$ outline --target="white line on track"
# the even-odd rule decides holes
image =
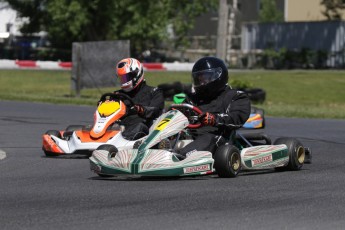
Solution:
[[[4,160],[2,159],[6,158],[6,153],[4,151],[0,150],[0,160]]]

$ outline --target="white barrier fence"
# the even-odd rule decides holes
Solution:
[[[54,70],[71,70],[72,66],[72,62],[65,62],[43,61],[20,60],[0,60],[0,69],[31,69]],[[173,63],[143,63],[145,70],[152,71],[191,71],[194,63],[185,63],[175,62]]]

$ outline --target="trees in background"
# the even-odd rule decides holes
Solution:
[[[322,4],[325,8],[325,10],[321,13],[329,20],[341,20],[342,18],[341,13],[340,11],[344,9],[345,9],[345,5],[343,0],[321,0],[321,6]]]
[[[200,0],[162,0],[158,1],[146,0],[118,0],[114,1],[100,0],[30,0],[26,1],[18,0],[5,0],[11,7],[17,11],[20,17],[25,17],[29,19],[27,23],[22,27],[21,31],[26,34],[42,31],[46,31],[53,48],[60,48],[71,49],[71,42],[78,42],[108,40],[118,40],[129,39],[131,42],[132,53],[136,53],[154,46],[163,41],[168,42],[176,46],[185,45],[188,43],[186,36],[189,29],[193,27],[194,19],[201,14],[217,7],[218,0],[212,0],[208,1]]]
[[[261,8],[259,14],[259,22],[264,22],[262,23],[269,22],[283,22],[284,20],[284,16],[282,12],[278,10],[276,4],[275,0],[261,0]]]

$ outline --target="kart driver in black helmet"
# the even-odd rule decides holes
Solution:
[[[145,81],[143,66],[137,59],[131,58],[127,58],[118,62],[116,68],[116,73],[121,85],[121,89],[115,92],[123,93],[129,96],[135,104],[130,110],[129,114],[119,123],[124,126],[125,130],[122,134],[127,140],[136,140],[148,134],[149,128],[152,124],[154,119],[161,115],[164,107],[164,99],[162,91],[158,89],[147,85]]]
[[[228,84],[229,77],[227,68],[222,60],[214,57],[203,57],[196,62],[192,69],[192,85],[194,92],[189,95],[191,102],[196,106],[200,108],[203,114],[199,116],[199,120],[203,125],[203,127],[196,130],[195,140],[177,152],[177,156],[182,159],[189,156],[189,154],[196,150],[199,151],[211,151],[214,155],[216,148],[225,143],[225,140],[230,138],[233,133],[233,131],[241,127],[246,122],[249,117],[251,108],[248,96],[243,92],[232,89]]]

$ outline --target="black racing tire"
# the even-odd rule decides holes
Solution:
[[[45,134],[52,135],[57,137],[61,139],[62,137],[60,131],[56,130],[49,130],[45,132]]]
[[[112,175],[102,174],[98,173],[98,176],[105,178],[115,177]]]
[[[139,147],[142,143],[142,142],[143,141],[139,140],[135,142],[133,146],[133,149],[138,149]]]
[[[82,125],[69,125],[65,130],[64,134],[63,132],[63,136],[66,140],[67,139],[72,136],[73,132],[79,130],[83,130],[84,128],[84,126]]]
[[[69,125],[66,129],[65,131],[67,132],[71,132],[79,130],[81,130],[85,127],[82,125]]]
[[[103,150],[108,151],[109,155],[111,158],[115,157],[116,153],[117,155],[118,150],[114,145],[106,144],[102,144],[104,145],[100,145],[96,150]]]
[[[115,157],[115,156],[118,151],[118,150],[114,145],[106,144],[102,144],[104,145],[100,145],[97,149],[98,150],[103,150],[108,151],[109,154],[112,158]],[[101,177],[106,178],[110,177],[114,177],[113,175],[109,175],[100,173],[96,173]]]
[[[241,157],[240,152],[238,148],[232,145],[221,145],[216,151],[214,157],[215,162],[214,165],[216,171],[219,177],[226,178],[233,178],[237,176],[241,169]]]
[[[258,103],[262,103],[264,102],[266,98],[266,94],[265,90],[264,90],[260,88],[253,88],[251,89],[243,89],[247,94],[249,98],[252,102]]]
[[[294,138],[290,138],[282,137],[274,141],[274,145],[284,144],[287,146],[288,150],[289,161],[287,165],[283,167],[279,168],[275,168],[279,171],[280,170],[285,170],[296,171],[301,169],[304,163],[305,157],[305,150],[302,144],[298,140]]]

